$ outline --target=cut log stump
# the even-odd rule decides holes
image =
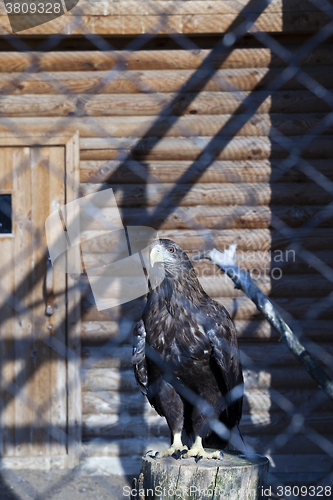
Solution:
[[[238,452],[226,451],[224,455],[224,461],[208,460],[204,459],[198,463],[192,458],[177,460],[171,457],[165,457],[156,460],[149,456],[142,458],[139,480],[133,483],[134,489],[132,498],[143,500],[220,500],[264,500],[269,461],[264,455],[253,455],[249,458]]]

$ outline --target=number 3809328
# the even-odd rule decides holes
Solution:
[[[61,14],[61,4],[57,3],[51,4],[53,3],[21,3],[15,2],[17,3],[6,2],[5,5],[7,14],[33,14],[37,13],[42,14]]]

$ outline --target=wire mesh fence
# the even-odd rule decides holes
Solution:
[[[165,422],[151,411],[136,387],[131,365],[131,333],[145,305],[145,297],[98,312],[86,277],[72,277],[82,297],[81,327],[82,356],[69,347],[68,305],[64,304],[56,324],[45,320],[45,304],[53,307],[59,296],[48,295],[46,274],[47,251],[43,228],[50,211],[68,202],[63,193],[57,206],[51,204],[54,186],[67,181],[61,154],[43,152],[55,136],[73,135],[78,129],[80,137],[80,196],[88,196],[112,188],[124,227],[155,227],[160,237],[167,237],[179,243],[193,260],[207,249],[224,250],[237,243],[236,263],[243,269],[249,269],[253,279],[268,296],[301,341],[332,377],[333,350],[330,336],[333,298],[332,241],[332,56],[333,12],[331,2],[314,0],[308,16],[325,16],[324,25],[310,34],[285,38],[261,29],[260,15],[276,3],[264,1],[230,6],[238,12],[221,36],[200,39],[177,31],[174,2],[156,2],[79,4],[67,23],[70,34],[80,30],[82,47],[89,45],[90,50],[60,50],[63,38],[52,34],[35,41],[11,35],[3,38],[7,48],[2,54],[0,131],[5,138],[28,138],[24,155],[4,146],[0,202],[3,263],[1,267],[2,391],[1,409],[2,459],[43,455],[54,458],[75,449],[79,463],[50,487],[38,493],[31,482],[20,487],[29,498],[51,498],[86,470],[96,473],[107,469],[135,475],[142,454],[153,446],[162,447],[169,441]],[[332,436],[332,403],[283,345],[250,301],[234,289],[230,279],[211,263],[199,262],[194,265],[205,291],[225,305],[236,324],[245,379],[244,415],[240,426],[245,443],[244,451],[265,454],[271,459],[269,483],[276,498],[331,497],[333,445]],[[122,41],[97,34],[84,23],[90,12],[117,9],[147,9],[148,31]],[[66,419],[71,384],[82,386],[82,445],[80,449]],[[83,241],[81,249],[85,268],[102,264],[112,242],[106,234]],[[116,498],[124,493],[106,476],[98,477],[104,489]],[[80,361],[82,378],[68,380],[68,365]],[[46,377],[52,382],[36,395],[32,390]],[[4,479],[15,483],[16,471],[5,469]],[[47,185],[49,199],[33,205]],[[190,1],[176,3],[189,16]],[[209,2],[218,19],[220,2]],[[58,295],[63,297],[65,284],[59,277]],[[291,7],[282,5],[282,16]]]

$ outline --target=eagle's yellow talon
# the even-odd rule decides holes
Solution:
[[[194,444],[193,445],[188,451],[184,457],[184,458],[188,458],[192,457],[195,458],[196,463],[203,459],[210,459],[223,460],[224,457],[222,452],[219,450],[207,451],[203,448],[202,443],[202,439],[199,437],[197,437]]]
[[[188,450],[187,446],[182,444],[181,438],[181,434],[177,432],[174,436],[173,442],[170,448],[163,450],[154,452],[151,450],[152,451],[146,453],[146,455],[150,453],[153,458],[158,459],[163,457],[172,456],[176,458],[176,459],[180,459],[183,455],[183,454],[188,452]]]

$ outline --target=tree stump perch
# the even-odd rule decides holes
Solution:
[[[239,452],[227,451],[223,454],[225,459],[220,461],[203,459],[198,463],[192,458],[177,460],[171,457],[165,457],[156,460],[149,456],[142,458],[139,480],[134,482],[134,492],[132,492],[132,499],[149,500],[252,500],[264,500],[269,461],[265,456],[255,455],[249,458]]]

